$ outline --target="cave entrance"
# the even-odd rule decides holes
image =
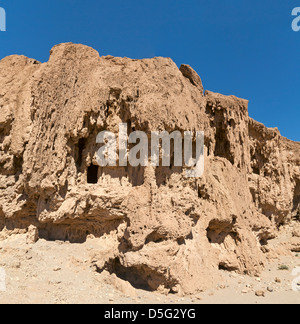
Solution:
[[[215,244],[223,244],[225,241],[227,236],[230,236],[235,237],[234,226],[236,223],[236,217],[233,217],[232,221],[226,220],[222,220],[214,219],[209,223],[209,227],[207,229],[207,237],[210,243]]]
[[[78,143],[77,146],[77,156],[76,163],[77,171],[80,172],[82,167],[83,157],[83,152],[85,148],[86,144],[86,139],[82,138],[81,138]]]
[[[214,155],[217,156],[224,158],[228,160],[234,165],[234,158],[231,153],[230,142],[228,139],[228,137],[225,129],[220,128],[221,126],[217,128],[216,135],[216,142]]]
[[[95,165],[94,166],[93,164],[88,167],[87,176],[87,183],[90,184],[97,184],[98,182],[98,171],[99,167]]]

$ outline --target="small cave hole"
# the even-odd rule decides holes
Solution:
[[[261,240],[260,238],[260,245],[263,246],[267,246],[268,244],[268,240],[266,238],[262,238]]]
[[[86,144],[86,140],[83,138],[81,138],[78,143],[77,147],[78,149],[78,154],[77,156],[76,165],[79,172],[82,166],[83,158],[83,152],[85,148]]]
[[[239,269],[233,266],[230,266],[226,264],[223,262],[222,261],[219,265],[219,270],[231,272],[234,272],[238,270]]]
[[[259,168],[255,167],[253,167],[253,173],[259,175],[260,175],[260,172]]]
[[[97,184],[98,182],[98,171],[99,167],[93,164],[88,167],[87,178],[88,185],[89,184]]]
[[[227,271],[228,270],[226,266],[222,263],[220,263],[219,266],[219,270]]]
[[[224,158],[228,160],[234,165],[234,157],[231,151],[231,146],[226,129],[223,129],[218,127],[216,131],[216,136],[215,138],[216,142],[214,155],[217,156]]]
[[[179,246],[184,245],[186,244],[184,243],[186,243],[184,238],[179,238],[177,241],[178,245],[181,245]]]
[[[113,260],[110,260],[106,265],[106,270],[109,271],[112,275],[113,273],[120,279],[129,282],[135,289],[139,289],[151,292],[156,290],[153,288],[155,287],[151,287],[147,281],[151,278],[151,274],[144,272],[146,271],[142,268],[137,269],[133,267],[127,268],[122,265],[121,266],[120,260],[117,258]]]

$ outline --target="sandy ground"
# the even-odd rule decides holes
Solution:
[[[300,256],[295,253],[293,257],[285,257],[268,265],[266,269],[260,278],[254,278],[224,271],[224,282],[217,282],[213,290],[198,295],[183,298],[176,295],[165,296],[150,292],[139,290],[127,294],[120,291],[103,279],[103,275],[98,274],[90,266],[90,255],[97,244],[97,240],[89,240],[83,244],[71,244],[64,242],[49,242],[41,239],[35,245],[26,245],[26,237],[22,235],[16,235],[0,243],[0,275],[5,269],[6,277],[5,282],[7,291],[0,291],[0,304],[28,303],[49,304],[90,303],[113,304],[159,304],[163,303],[178,304],[234,304],[238,303],[265,304],[271,303],[290,304],[300,304],[300,288],[298,284],[298,292],[292,290],[292,283],[298,277],[292,275],[292,270],[300,266]],[[289,270],[278,270],[281,265],[287,266]],[[257,297],[256,293],[261,291],[266,297]]]

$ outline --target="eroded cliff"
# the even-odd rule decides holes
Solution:
[[[263,269],[266,259],[281,253],[300,250],[299,214],[300,210],[300,144],[283,138],[277,129],[269,129],[248,117],[248,101],[233,96],[229,97],[203,90],[201,79],[191,67],[184,65],[179,69],[171,59],[161,58],[134,60],[126,58],[102,57],[92,48],[69,43],[56,46],[52,49],[49,61],[43,64],[21,56],[11,56],[0,61],[0,223],[1,237],[27,231],[47,240],[68,240],[72,242],[83,242],[89,235],[99,241],[99,249],[95,250],[91,263],[97,271],[108,271],[138,287],[165,292],[190,294],[210,288],[221,275],[220,269],[255,275]],[[96,163],[96,136],[102,129],[118,133],[120,123],[128,123],[130,131],[140,130],[149,134],[153,131],[200,130],[205,131],[205,173],[201,179],[185,178],[184,167],[98,167]],[[278,239],[283,231],[289,234],[285,241]]]

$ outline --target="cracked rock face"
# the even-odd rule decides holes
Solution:
[[[203,86],[200,78],[190,66],[184,65],[179,69],[171,59],[161,58],[133,60],[127,58],[101,57],[95,50],[82,45],[62,44],[52,48],[49,61],[43,64],[22,56],[11,56],[0,61],[0,224],[1,238],[12,233],[34,229],[34,242],[38,237],[50,240],[68,240],[72,242],[84,242],[89,235],[99,240],[99,249],[94,251],[92,262],[98,271],[107,270],[137,287],[155,291],[187,294],[202,291],[214,285],[221,275],[221,270],[233,271],[253,275],[260,273],[267,258],[277,252],[269,246],[269,241],[275,239],[286,225],[294,226],[293,233],[299,233],[300,192],[300,144],[283,138],[277,129],[269,129],[248,117],[248,101],[231,96],[227,97],[207,91],[203,95]],[[107,130],[118,134],[120,123],[128,123],[130,131],[140,130],[149,134],[153,131],[198,130],[205,132],[205,172],[201,179],[187,179],[183,167],[97,167],[95,154],[99,148],[95,138],[100,131]],[[280,250],[297,251],[300,247],[299,235],[293,235],[293,240],[280,245]]]

